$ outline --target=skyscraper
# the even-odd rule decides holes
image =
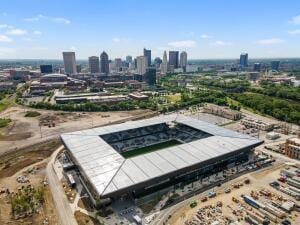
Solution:
[[[136,56],[137,68],[137,74],[138,74],[142,75],[146,73],[147,63],[147,58],[144,56],[138,56],[137,58]]]
[[[178,68],[178,62],[179,52],[177,51],[169,51],[169,65],[175,67],[173,68]]]
[[[280,63],[280,61],[278,60],[275,60],[271,61],[271,69],[275,71],[279,71]]]
[[[148,50],[144,48],[143,52],[144,50],[144,57],[148,58],[147,59],[147,67],[151,65],[151,50]]]
[[[100,69],[101,73],[103,73],[108,74],[109,72],[109,65],[108,54],[104,51],[103,51],[100,56]]]
[[[153,67],[148,67],[146,70],[146,74],[145,72],[143,81],[147,83],[147,84],[151,86],[156,84],[156,69]]]
[[[126,55],[126,62],[128,63],[132,63],[132,56],[128,55],[127,57]]]
[[[75,52],[63,52],[63,57],[65,72],[67,74],[76,74],[77,70],[76,69],[76,63]]]
[[[81,64],[77,64],[76,67],[76,71],[77,73],[81,73]]]
[[[154,60],[154,66],[157,68],[159,68],[162,62],[162,60],[158,57],[157,56]]]
[[[115,68],[117,71],[121,71],[122,65],[122,59],[120,58],[116,58],[115,61]]]
[[[95,56],[92,56],[88,58],[89,66],[89,72],[92,73],[99,73],[100,71],[100,66],[99,57]]]
[[[163,58],[163,60],[161,64],[161,72],[162,74],[166,74],[168,69],[168,64],[167,55],[166,51],[164,51]]]
[[[184,70],[182,71],[186,72],[187,60],[187,53],[184,51],[180,53],[180,67]]]
[[[254,66],[253,70],[257,72],[260,72],[261,70],[261,63],[254,63]]]
[[[53,73],[53,69],[52,65],[40,65],[40,70],[42,74],[51,73]]]
[[[248,67],[248,53],[242,53],[240,56],[240,65],[243,67]]]

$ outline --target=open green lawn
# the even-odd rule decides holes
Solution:
[[[122,153],[120,154],[125,158],[129,158],[144,154],[148,153],[162,149],[170,147],[181,144],[182,143],[176,140],[169,140],[171,141],[164,142],[157,144],[156,144],[149,146],[136,149]]]
[[[179,94],[172,94],[174,95],[169,95],[165,97],[172,103],[176,103],[180,101],[181,99],[181,95]]]

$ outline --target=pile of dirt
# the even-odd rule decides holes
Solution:
[[[47,114],[40,116],[39,121],[40,126],[44,126],[53,127],[60,123],[66,122],[66,120],[61,117],[58,116],[53,114]]]
[[[75,212],[75,217],[78,223],[78,225],[103,225],[95,219],[89,216],[78,211]]]
[[[22,133],[9,134],[7,135],[0,134],[0,141],[14,141],[23,140],[31,137],[32,135],[32,133],[30,132],[24,132]]]

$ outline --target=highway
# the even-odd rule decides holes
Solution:
[[[58,153],[64,148],[64,146],[60,146],[52,155],[50,160],[47,166],[46,171],[49,186],[52,193],[53,199],[56,206],[57,215],[58,215],[60,222],[61,225],[76,225],[78,224],[75,218],[63,189],[61,184],[53,168],[54,163]]]

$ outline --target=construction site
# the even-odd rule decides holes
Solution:
[[[186,202],[186,204],[167,217],[165,224],[179,225],[183,224],[187,225],[206,224],[222,225],[225,224],[281,224],[285,225],[292,224],[300,224],[300,217],[299,215],[300,207],[298,202],[300,190],[299,175],[299,165],[292,165],[282,164],[273,167],[250,173],[232,181],[201,194]],[[282,182],[278,181],[279,178]]]
[[[0,113],[1,118],[9,119],[10,123],[6,126],[0,128],[0,141],[1,143],[0,154],[20,148],[58,137],[61,133],[101,126],[108,124],[125,122],[123,121],[138,119],[154,115],[157,113],[146,110],[138,110],[127,112],[107,112],[93,113],[77,112],[79,113],[71,112],[45,110],[36,110],[31,112],[29,108],[18,106],[14,106]]]
[[[41,143],[21,150],[23,151],[11,152],[1,156],[0,161],[0,224],[26,224],[57,224],[59,220],[56,214],[55,206],[46,176],[46,171],[47,159],[60,144],[58,140]]]

